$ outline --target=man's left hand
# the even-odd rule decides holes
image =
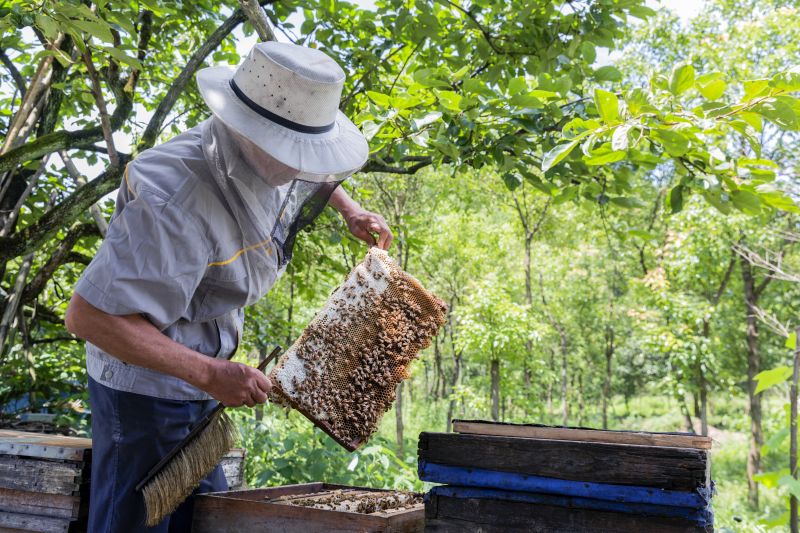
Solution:
[[[393,238],[393,235],[386,221],[381,215],[359,208],[354,210],[345,217],[345,220],[351,233],[356,237],[364,241],[371,246],[377,246],[384,250],[388,250]]]

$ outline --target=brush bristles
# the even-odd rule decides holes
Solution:
[[[176,509],[213,470],[235,443],[238,435],[235,425],[225,413],[221,412],[179,453],[142,489],[147,514],[146,525],[150,527],[155,526]]]

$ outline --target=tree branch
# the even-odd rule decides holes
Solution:
[[[120,153],[121,167],[110,167],[99,176],[77,190],[59,204],[45,213],[34,223],[8,237],[0,238],[0,261],[5,261],[35,251],[51,238],[67,223],[76,219],[98,200],[118,187],[121,179],[124,164],[130,160],[130,155]]]
[[[431,165],[433,161],[431,157],[424,157],[414,164],[407,167],[401,167],[388,165],[374,160],[369,161],[361,170],[361,172],[379,172],[410,175],[410,174],[414,174],[419,170],[427,166]]]
[[[195,73],[209,54],[220,45],[223,40],[240,24],[246,19],[244,12],[240,7],[215,30],[212,34],[192,55],[186,65],[173,83],[165,96],[159,104],[142,136],[139,144],[136,149],[137,153],[142,151],[154,145],[157,139],[162,124],[187,85],[192,79]]]
[[[72,249],[80,238],[91,235],[99,236],[100,232],[94,224],[88,224],[82,223],[74,225],[61,241],[56,249],[46,262],[37,272],[33,278],[24,288],[22,292],[21,303],[24,305],[36,299],[44,289],[47,283],[61,265],[71,261],[83,262],[85,258],[80,254],[75,254],[71,253]]]
[[[238,0],[248,19],[258,34],[261,41],[277,41],[276,37],[269,21],[261,6],[257,0]]]
[[[8,70],[11,76],[14,80],[20,93],[20,98],[24,99],[27,88],[24,80],[21,75],[5,52],[5,50],[0,50],[0,61]]]

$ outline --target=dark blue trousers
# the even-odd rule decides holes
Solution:
[[[170,533],[189,532],[191,528],[193,501],[192,496],[172,514],[156,526],[149,528],[145,526],[145,509],[142,495],[133,488],[163,456],[188,433],[192,425],[215,405],[216,401],[185,401],[167,400],[115,390],[98,383],[89,377],[89,395],[92,413],[92,460],[88,532],[93,533]],[[228,490],[227,482],[219,465],[196,489],[194,494]]]

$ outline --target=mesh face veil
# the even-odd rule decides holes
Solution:
[[[204,123],[202,136],[203,152],[232,217],[241,232],[242,238],[239,248],[246,251],[237,257],[248,276],[248,296],[246,305],[252,304],[269,290],[290,260],[297,233],[312,223],[325,207],[330,196],[347,175],[329,175],[323,182],[309,181],[311,176],[288,167],[265,156],[257,170],[248,164],[236,139],[218,119],[213,117]]]

